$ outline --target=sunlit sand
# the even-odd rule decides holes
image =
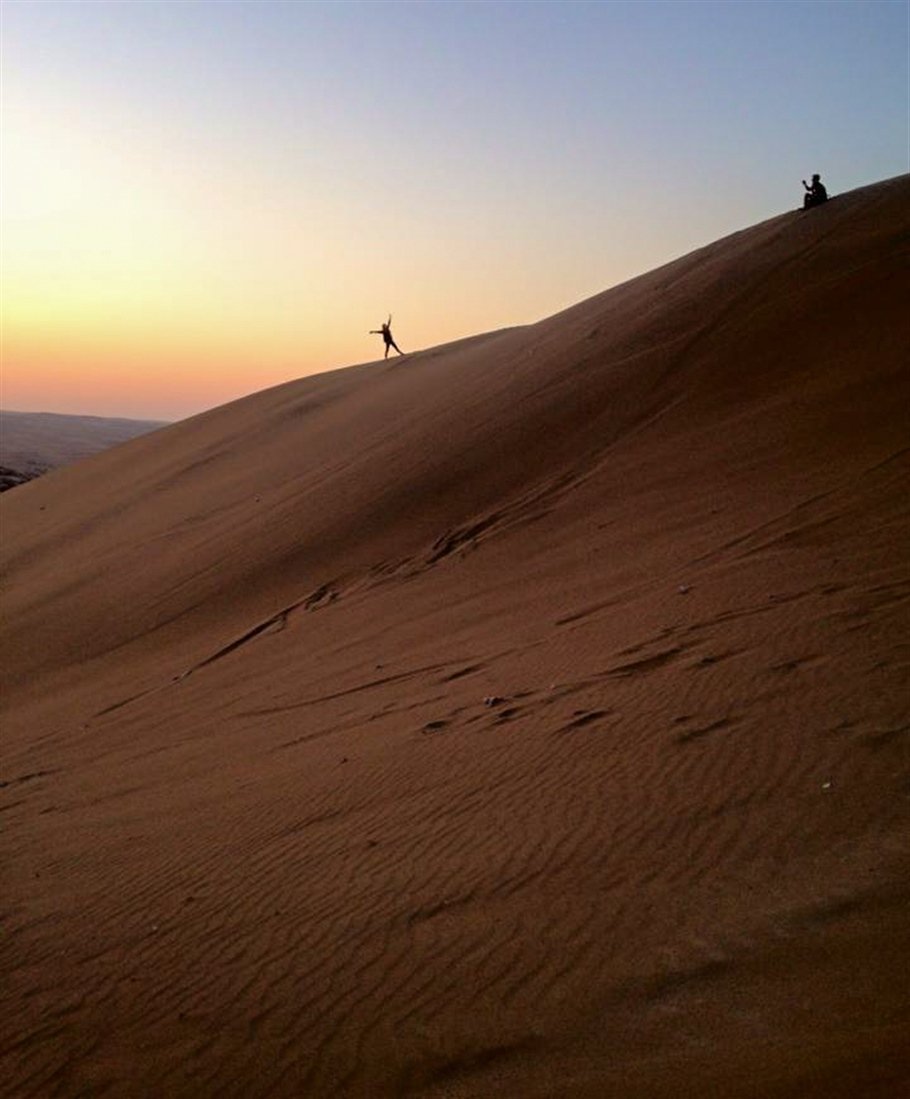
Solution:
[[[3,494],[4,1093],[14,1095],[471,1097],[895,1096],[908,1078],[907,598],[907,254],[910,184],[905,176],[752,227],[541,322],[287,383],[145,436]]]

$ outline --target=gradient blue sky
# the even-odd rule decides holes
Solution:
[[[382,345],[366,333],[393,311],[397,339],[406,350],[539,318],[739,228],[794,207],[801,201],[801,178],[819,170],[834,193],[910,170],[910,6],[903,0],[851,2],[401,2],[6,2],[2,13],[4,407],[162,418],[180,417],[285,379],[377,357]]]

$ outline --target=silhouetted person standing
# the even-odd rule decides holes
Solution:
[[[811,185],[802,180],[803,185],[806,191],[803,208],[806,209],[823,204],[828,200],[827,192],[825,187],[821,182],[819,174],[813,174]]]
[[[390,314],[387,322],[383,324],[379,330],[371,330],[369,334],[380,334],[383,338],[385,346],[385,351],[384,358],[388,357],[390,347],[393,347],[400,355],[404,354],[394,341],[390,328],[392,316]]]

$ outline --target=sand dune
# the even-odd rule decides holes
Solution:
[[[850,193],[809,214],[789,213],[723,240],[537,324],[284,384],[56,471],[2,498],[4,739],[4,1095],[31,1096],[893,1096],[910,1083],[908,877],[907,269],[910,181],[904,177]]]
[[[119,418],[41,413],[1,410],[0,415],[0,464],[32,476],[78,460],[165,425],[163,421],[150,421]]]

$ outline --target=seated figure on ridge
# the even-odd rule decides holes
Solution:
[[[807,209],[825,203],[828,199],[827,191],[825,187],[821,182],[819,174],[813,174],[811,185],[802,180],[803,185],[806,191],[804,198],[803,209]]]

